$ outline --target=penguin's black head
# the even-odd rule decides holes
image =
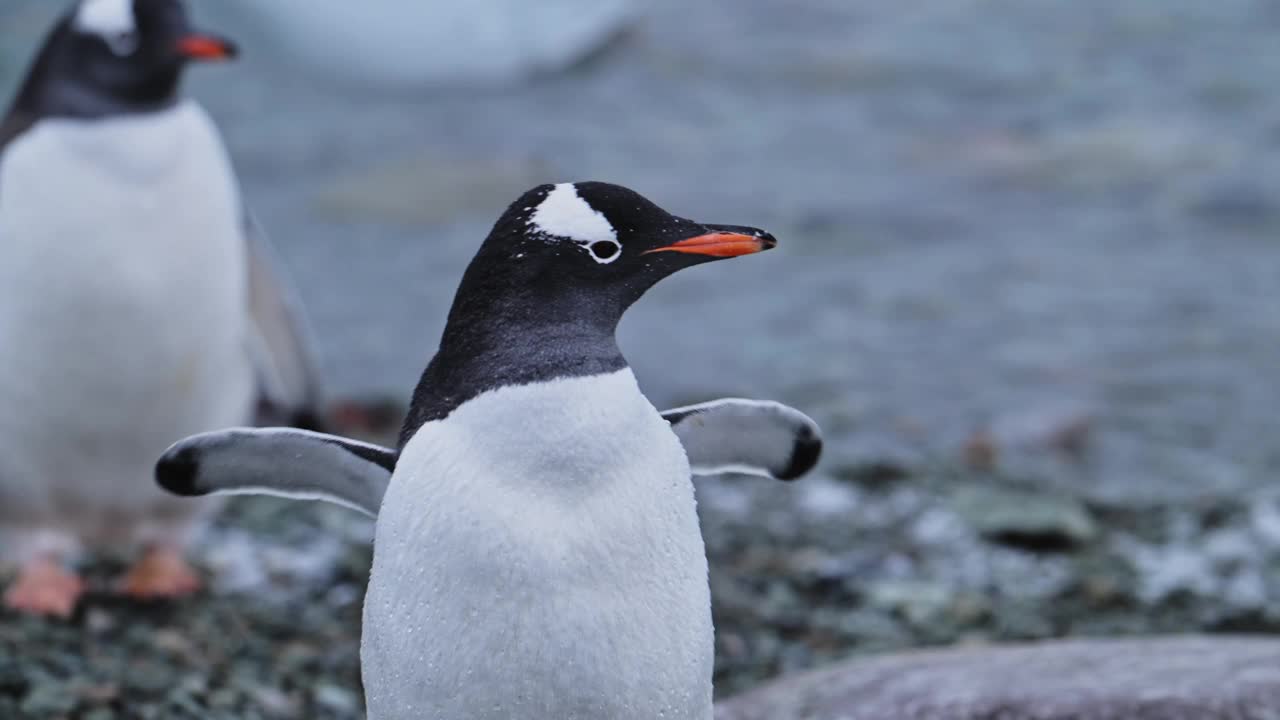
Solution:
[[[471,266],[526,296],[534,306],[566,296],[583,305],[581,312],[593,304],[611,310],[616,318],[654,283],[683,268],[715,260],[755,253],[774,247],[777,241],[768,233],[751,227],[703,224],[672,215],[630,189],[597,181],[540,186],[524,194],[499,220]]]
[[[526,193],[502,215],[463,275],[438,351],[421,378],[401,435],[402,446],[424,422],[445,417],[465,401],[487,390],[563,378],[613,373],[627,366],[614,335],[623,314],[652,284],[681,269],[705,262],[759,252],[776,246],[772,235],[751,227],[702,224],[672,215],[630,189],[602,182],[542,185]]]
[[[18,101],[28,113],[41,116],[99,117],[116,113],[143,111],[165,106],[175,100],[183,69],[191,62],[233,59],[237,51],[231,41],[194,30],[181,0],[79,0],[50,35]]]

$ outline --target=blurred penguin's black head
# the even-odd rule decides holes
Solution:
[[[214,61],[232,59],[236,54],[236,47],[226,39],[194,30],[184,5],[178,0],[80,0],[63,18],[49,36],[18,99],[19,109],[34,117],[61,116],[92,118],[166,107],[176,99],[183,70],[191,61]]]

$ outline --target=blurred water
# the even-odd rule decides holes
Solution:
[[[1280,105],[1273,87],[1280,65],[1280,9],[1262,0],[1075,0],[939,0],[887,3],[870,0],[649,0],[645,20],[615,50],[566,75],[511,91],[387,93],[325,88],[276,64],[250,44],[239,66],[196,69],[192,85],[225,130],[249,197],[294,269],[321,340],[326,377],[340,393],[388,392],[405,398],[433,349],[460,272],[505,204],[536,182],[602,178],[632,186],[678,214],[709,221],[758,225],[776,232],[781,246],[769,254],[692,270],[663,283],[631,312],[622,329],[622,345],[647,391],[658,405],[727,394],[773,397],[798,404],[824,423],[832,438],[828,470],[869,456],[953,454],[976,427],[1067,403],[1091,409],[1094,443],[1088,464],[1046,470],[1040,478],[1113,497],[1198,495],[1267,484],[1280,470],[1280,392],[1275,381],[1280,347],[1280,208],[1274,194],[1280,172]],[[8,0],[0,13],[6,89],[53,8],[44,0]]]

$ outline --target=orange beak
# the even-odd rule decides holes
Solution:
[[[755,253],[775,247],[777,241],[769,234],[761,236],[724,232],[713,232],[682,240],[670,245],[649,250],[642,254],[658,252],[674,252],[724,258],[733,257]]]
[[[178,43],[178,53],[182,56],[192,60],[211,61],[231,60],[238,55],[238,48],[230,41],[209,35],[199,34],[190,34],[180,39]]]

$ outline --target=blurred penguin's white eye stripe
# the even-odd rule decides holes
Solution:
[[[536,230],[551,236],[567,239],[587,247],[600,242],[608,242],[620,246],[614,229],[603,214],[593,208],[579,196],[575,186],[571,183],[557,184],[537,207],[527,223]]]
[[[110,38],[130,34],[136,32],[136,24],[133,11],[133,0],[83,0],[75,17],[74,24],[77,29]]]

